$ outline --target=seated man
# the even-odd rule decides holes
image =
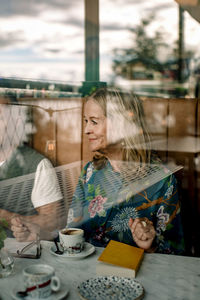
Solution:
[[[13,216],[20,216],[25,221],[29,221],[37,224],[43,228],[47,228],[51,230],[63,226],[61,217],[62,200],[62,196],[55,171],[49,160],[39,153],[30,147],[26,145],[27,134],[26,129],[31,127],[27,125],[26,107],[22,107],[17,105],[10,105],[10,99],[0,99],[0,122],[1,124],[0,145],[0,219],[6,220],[9,226]]]

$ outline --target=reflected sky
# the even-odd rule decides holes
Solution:
[[[19,0],[21,1],[10,0],[6,1],[0,0],[1,31],[0,32],[0,76],[5,77],[19,77],[24,78],[69,81],[84,81],[84,0]],[[112,80],[112,74],[111,65],[113,57],[113,49],[120,46],[128,47],[132,45],[131,36],[128,29],[139,23],[141,18],[145,17],[150,13],[154,12],[156,16],[156,21],[152,23],[150,30],[161,29],[166,35],[170,44],[177,39],[177,24],[178,18],[177,3],[172,0],[153,0],[149,1],[145,0],[140,1],[134,0],[99,0],[100,6],[100,77],[101,81],[108,81]],[[196,49],[200,41],[200,25],[186,13],[185,16],[186,21],[185,26],[186,44],[192,49]]]

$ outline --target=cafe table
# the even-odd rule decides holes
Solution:
[[[161,254],[151,254],[145,253],[143,261],[135,279],[136,280],[141,283],[145,290],[145,294],[143,299],[148,300],[198,300],[200,296],[200,258],[196,257],[191,257],[171,255]],[[48,264],[55,268],[56,274],[61,280],[62,287],[68,289],[68,295],[63,299],[76,300],[80,299],[77,288],[82,282],[90,278],[96,277],[96,267],[97,259],[104,248],[96,248],[94,253],[87,257],[77,260],[72,260],[55,256],[51,251],[53,244],[52,242],[45,241],[41,241],[42,249],[42,254],[39,259],[19,258],[15,258],[14,272],[9,277],[0,279],[0,300],[8,300],[12,299],[12,290],[22,284],[22,269],[31,264]]]

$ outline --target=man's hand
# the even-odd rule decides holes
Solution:
[[[11,230],[13,231],[13,235],[15,236],[17,240],[21,242],[24,241],[31,241],[36,240],[37,236],[41,237],[40,236],[40,226],[36,224],[23,220],[23,217],[15,217],[11,219]]]
[[[11,223],[11,219],[15,216],[16,216],[16,213],[13,213],[3,209],[0,209],[0,219],[4,219],[8,224],[10,228]]]

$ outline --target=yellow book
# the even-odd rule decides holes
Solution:
[[[106,276],[113,275],[125,277],[131,277],[135,278],[138,270],[142,261],[144,255],[144,251],[143,249],[128,245],[117,241],[111,240],[101,254],[98,259],[96,270],[97,275],[101,275]]]

